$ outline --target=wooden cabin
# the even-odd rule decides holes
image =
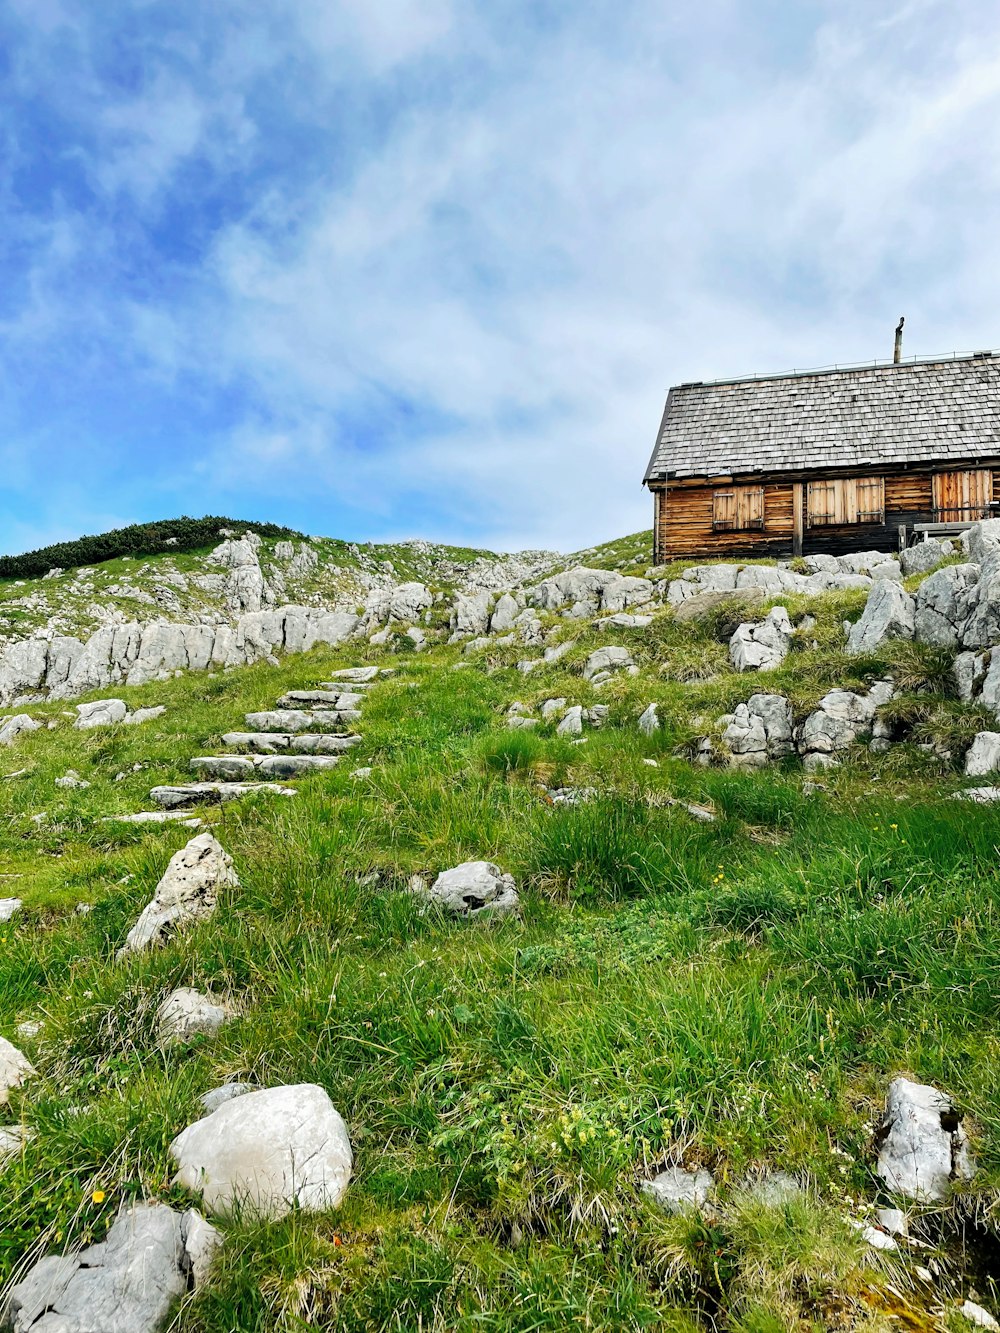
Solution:
[[[680,557],[745,557],[899,549],[900,535],[921,524],[966,523],[991,515],[995,493],[1000,500],[1000,353],[984,352],[933,360],[892,363],[773,376],[680,384],[669,391],[657,440],[644,480],[654,500],[654,561],[661,564]]]

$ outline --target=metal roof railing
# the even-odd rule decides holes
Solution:
[[[1000,357],[1000,351],[988,350],[956,351],[928,356],[902,357],[899,362],[879,359],[849,363],[835,363],[823,366],[778,372],[756,372],[713,379],[681,382],[676,388],[713,387],[728,384],[805,377],[870,369],[890,369],[908,366]]]

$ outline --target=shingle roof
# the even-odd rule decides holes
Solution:
[[[945,359],[711,383],[684,384],[670,389],[659,436],[644,479],[847,468],[877,464],[961,460],[1000,454],[1000,352]]]

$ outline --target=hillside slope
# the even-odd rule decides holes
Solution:
[[[250,664],[175,675],[113,690],[134,720],[79,729],[80,706],[110,693],[32,700],[10,714],[32,720],[0,753],[0,897],[21,900],[0,929],[0,1030],[36,1071],[8,1093],[9,1156],[0,1168],[0,1281],[19,1282],[38,1258],[98,1242],[140,1199],[213,1211],[175,1179],[170,1143],[202,1114],[201,1095],[236,1080],[257,1089],[319,1084],[345,1119],[354,1170],[340,1206],[262,1221],[251,1209],[215,1210],[223,1244],[196,1292],[186,1277],[167,1297],[181,1330],[733,1329],[962,1329],[965,1300],[996,1310],[996,1191],[1000,1181],[997,1008],[1000,997],[1000,807],[959,802],[967,750],[994,717],[980,681],[963,700],[948,647],[907,636],[876,634],[875,613],[885,596],[929,606],[919,588],[965,563],[886,582],[867,573],[714,566],[645,581],[643,537],[584,553],[582,564],[616,572],[596,580],[560,557],[485,596],[465,557],[396,552],[384,588],[449,568],[412,624],[391,614],[341,642]],[[877,1132],[891,1078],[902,1073],[948,1094],[947,1135],[965,1134],[976,1166],[935,1199],[908,1203],[879,1176]],[[187,808],[200,827],[107,820],[156,807],[150,791],[205,777],[190,761],[221,755],[246,767],[267,739],[324,736],[337,763],[271,791]],[[207,830],[226,848],[240,882],[222,885],[217,908],[147,951],[117,956],[173,855]],[[460,863],[486,860],[512,876],[520,904],[510,915],[457,917],[412,890]],[[194,987],[230,1011],[223,1027],[161,1049],[158,1009],[178,987]],[[727,643],[742,620],[761,627],[780,604],[793,631],[771,670],[737,672]],[[676,1167],[686,1183],[712,1175],[698,1206],[671,1214],[643,1187]],[[301,700],[302,730],[270,730],[260,717],[291,692],[322,689],[332,700]],[[760,697],[788,701],[789,738],[747,710]],[[494,628],[505,586],[524,593],[516,629]],[[847,653],[842,623],[868,617],[874,647]],[[910,1238],[879,1229],[877,1207],[903,1203]],[[367,665],[377,673],[358,687],[334,673]],[[836,731],[834,705],[858,722]],[[57,614],[56,578],[43,588]]]

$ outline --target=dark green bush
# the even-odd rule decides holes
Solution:
[[[29,578],[43,575],[55,567],[67,569],[101,562],[124,556],[146,556],[167,552],[187,551],[218,542],[220,528],[231,528],[236,531],[252,530],[262,537],[288,538],[303,536],[293,530],[273,524],[211,516],[196,519],[185,517],[135,525],[52,545],[19,555],[0,557],[0,578]]]

